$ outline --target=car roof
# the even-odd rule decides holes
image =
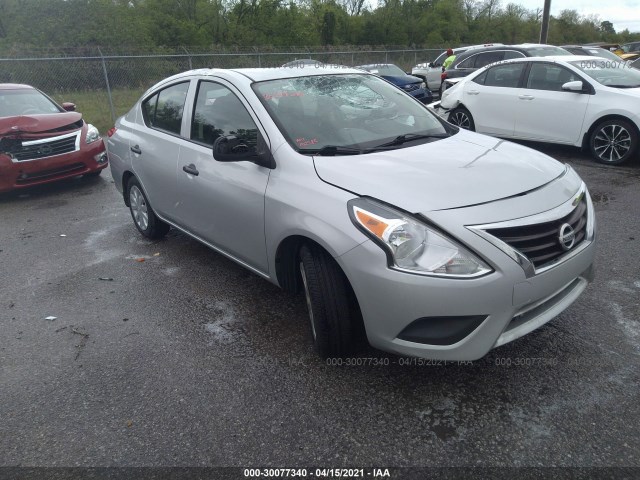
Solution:
[[[321,66],[304,66],[300,67],[296,66],[288,67],[262,68],[227,69],[213,68],[196,69],[187,71],[165,78],[148,89],[144,96],[162,86],[175,81],[184,80],[194,76],[220,76],[224,78],[232,77],[239,81],[248,80],[252,82],[256,82],[300,77],[324,75],[351,74],[373,75],[367,71],[341,65],[336,65],[324,64]]]
[[[35,88],[31,86],[24,84],[3,83],[5,84],[0,84],[0,90],[34,90]]]

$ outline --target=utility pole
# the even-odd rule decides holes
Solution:
[[[540,36],[540,42],[538,42],[542,44],[546,44],[547,42],[549,23],[550,11],[551,0],[545,0],[544,5],[542,21]]]

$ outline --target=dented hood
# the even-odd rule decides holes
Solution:
[[[339,156],[313,156],[317,173],[323,181],[362,196],[370,196],[414,213],[469,206],[494,201],[523,193],[549,183],[565,172],[565,166],[552,158],[529,148],[499,139],[462,130],[448,138],[410,147],[361,155]]]
[[[0,136],[16,135],[22,133],[33,133],[35,134],[63,128],[68,125],[70,130],[78,128],[74,124],[82,118],[82,114],[77,112],[65,112],[61,113],[7,117],[0,117]]]

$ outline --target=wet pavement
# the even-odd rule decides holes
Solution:
[[[286,293],[175,230],[161,241],[147,241],[139,235],[107,171],[98,179],[79,179],[0,197],[0,264],[2,272],[0,299],[0,466],[381,466],[640,466],[640,160],[627,167],[603,167],[572,148],[534,146],[572,165],[587,183],[595,202],[599,237],[596,280],[573,306],[544,327],[519,340],[494,350],[482,360],[465,364],[412,361],[368,349],[359,352],[359,365],[330,365],[313,354],[303,298]]]

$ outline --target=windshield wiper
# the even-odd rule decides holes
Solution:
[[[391,141],[377,146],[372,149],[376,149],[384,147],[400,145],[413,140],[431,138],[447,138],[450,136],[447,134],[403,134],[405,135],[400,135]]]
[[[322,156],[348,155],[356,155],[364,153],[363,150],[351,147],[347,147],[331,145],[327,145],[319,149],[315,154]],[[309,151],[309,153],[313,153],[315,151]]]
[[[616,88],[639,88],[640,86],[640,85],[621,85],[616,84],[612,85],[607,85],[605,86]]]

